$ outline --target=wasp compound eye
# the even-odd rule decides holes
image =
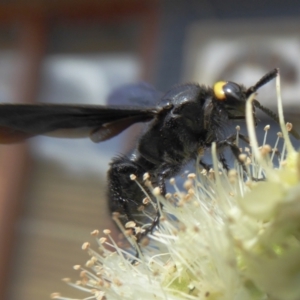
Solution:
[[[233,82],[228,82],[220,81],[214,84],[214,94],[217,99],[217,100],[221,101],[233,99],[237,100],[241,100],[242,96],[241,86]]]

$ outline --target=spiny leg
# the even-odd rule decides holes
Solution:
[[[124,156],[113,159],[110,165],[110,168],[108,172],[108,191],[109,205],[111,212],[118,212],[124,215],[126,219],[124,223],[128,221],[134,221],[135,223],[144,222],[145,216],[138,216],[140,213],[138,209],[143,204],[142,202],[145,197],[145,192],[129,177],[133,174],[138,178],[136,179],[141,181],[142,175],[145,171],[134,161]]]
[[[200,159],[199,163],[208,173],[211,168],[212,170],[213,165],[212,167],[212,164],[208,164],[201,159]]]
[[[143,204],[143,200],[145,197],[145,193],[137,183],[129,177],[133,174],[140,183],[141,184],[143,175],[145,171],[137,162],[128,158],[128,157],[123,156],[121,157],[114,158],[110,165],[111,166],[108,172],[108,174],[110,209],[113,213],[116,211],[126,216],[126,221],[121,222],[125,225],[126,222],[131,221],[138,223],[144,223],[147,216],[136,216],[133,214],[138,213],[138,208]],[[137,232],[133,228],[133,233],[136,239],[136,247],[137,247],[135,255],[138,259],[140,251],[140,243],[143,237],[145,237],[148,233],[153,231],[157,217],[157,216],[145,230],[144,232]],[[147,187],[142,184],[143,188],[148,192]],[[137,262],[134,259],[132,263]]]
[[[241,153],[239,149],[236,145],[235,143],[237,136],[237,134],[233,134],[221,141],[217,142],[217,149],[221,152],[222,152],[222,148],[230,147],[231,150],[236,158],[242,166],[244,171],[247,173],[244,163],[240,160],[239,156]],[[226,159],[222,153],[220,154],[219,155],[219,159],[221,163],[223,168],[227,171],[230,169]],[[208,164],[201,159],[199,163],[207,172],[213,167],[212,164]],[[243,141],[248,144],[250,143],[249,138],[246,136],[242,134],[238,133],[238,137]]]
[[[235,158],[239,163],[242,167],[243,171],[247,174],[248,173],[244,161],[241,160],[240,157],[241,152],[238,146],[234,143],[236,139],[237,134],[233,134],[231,135],[225,139],[217,142],[217,149],[222,151],[223,148],[229,147],[231,150]],[[223,154],[220,154],[219,157],[223,167],[226,171],[229,171],[229,166]],[[242,140],[248,144],[249,144],[249,139],[245,136],[242,134],[238,134],[238,137]]]
[[[158,188],[159,186],[160,194],[161,196],[165,197],[166,193],[166,185],[165,183],[166,179],[171,177],[173,173],[177,173],[177,171],[181,168],[177,165],[175,165],[163,164],[160,171],[158,171],[157,182]],[[139,241],[150,233],[152,233],[155,228],[159,226],[160,219],[161,215],[161,210],[163,209],[163,205],[157,201],[157,210],[156,215],[152,222],[139,237]]]
[[[248,171],[244,162],[240,158],[240,156],[241,152],[239,148],[234,142],[236,139],[236,134],[233,134],[224,140],[217,143],[217,148],[221,149],[225,147],[229,147],[231,150],[234,156],[239,163],[242,167],[244,174],[247,174],[249,177],[248,172]],[[224,169],[229,170],[226,160],[222,154],[220,156],[220,160],[222,164]],[[239,138],[245,142],[245,143],[249,144],[249,139],[245,136],[241,134],[238,134]],[[251,176],[252,181],[263,181],[266,179],[264,178],[256,178]]]

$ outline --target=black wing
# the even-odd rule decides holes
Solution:
[[[139,122],[147,122],[154,118],[158,112],[155,107],[151,108],[112,106],[102,106],[45,104],[27,105],[25,104],[0,104],[0,143],[15,143],[36,135],[47,135],[59,137],[74,138],[89,136],[94,142],[100,142],[115,136],[133,124]]]

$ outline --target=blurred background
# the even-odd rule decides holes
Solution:
[[[211,85],[217,80],[233,80],[249,86],[274,67],[280,67],[283,96],[287,118],[298,126],[300,85],[300,2],[290,0],[254,1],[148,0],[62,0],[58,1],[40,0],[8,0],[0,2],[0,102],[22,102],[27,103],[42,102],[104,104],[111,91],[124,84],[143,80],[149,82],[162,91],[166,91],[175,84],[186,81],[195,82]],[[14,300],[21,299],[27,300],[48,299],[51,292],[59,291],[67,296],[81,298],[80,294],[59,280],[65,277],[77,278],[79,273],[71,268],[75,264],[82,264],[88,258],[81,248],[83,241],[90,240],[89,233],[96,228],[100,230],[112,227],[106,201],[105,177],[111,157],[130,150],[138,130],[137,126],[112,140],[97,145],[88,140],[67,140],[41,137],[33,138],[27,144],[0,147],[0,299]],[[276,100],[275,85],[273,81],[259,91],[259,99],[263,105],[274,109]],[[271,121],[260,114],[261,128]],[[274,135],[280,129],[273,124]]]

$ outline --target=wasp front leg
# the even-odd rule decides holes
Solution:
[[[235,143],[237,136],[236,134],[231,135],[225,139],[217,142],[217,149],[220,153],[219,157],[223,167],[225,170],[229,171],[229,166],[227,163],[226,159],[222,153],[225,148],[229,147],[235,158],[240,164],[242,167],[244,172],[247,174],[247,170],[244,161],[241,160],[240,157],[241,152],[239,148]],[[238,134],[239,139],[240,139],[249,145],[249,141],[248,137],[247,137],[242,134]]]

